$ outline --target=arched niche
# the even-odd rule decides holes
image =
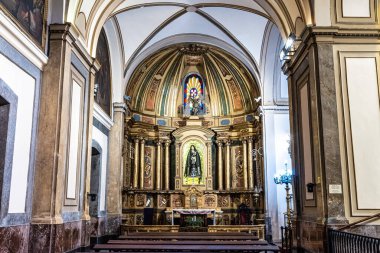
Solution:
[[[173,132],[173,137],[175,138],[176,156],[176,161],[175,166],[176,170],[175,181],[175,190],[184,190],[190,187],[195,187],[199,190],[212,190],[213,183],[212,172],[212,138],[214,137],[215,133],[209,129],[199,126],[190,126],[188,125]],[[192,173],[191,166],[188,166],[191,160],[192,155],[198,164],[198,159],[200,159],[199,164],[201,164],[201,175],[196,173]],[[199,156],[192,154],[192,145],[196,149],[195,152],[198,152]]]

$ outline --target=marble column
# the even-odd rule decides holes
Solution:
[[[122,195],[120,190],[123,186],[123,168],[122,164],[123,160],[122,152],[124,136],[124,119],[126,111],[126,107],[125,103],[113,103],[113,119],[114,123],[110,131],[109,136],[109,150],[108,155],[109,159],[108,161],[109,163],[107,179],[107,192],[106,190],[107,198],[107,217],[106,230],[108,234],[117,234],[120,223],[121,225],[122,205]]]
[[[79,247],[89,245],[89,235],[85,231],[90,222],[89,210],[87,194],[90,188],[92,128],[93,123],[94,85],[95,75],[100,65],[85,51],[74,42],[76,32],[69,24],[51,24],[49,28],[49,37],[47,42],[49,49],[49,60],[42,73],[42,80],[39,101],[38,123],[36,141],[36,152],[34,168],[34,183],[31,213],[25,213],[26,220],[31,217],[30,228],[30,241],[35,243],[29,245],[29,252],[67,252]],[[75,200],[67,196],[66,189],[68,188],[67,177],[69,155],[70,124],[72,115],[70,111],[72,96],[73,79],[74,75],[79,75],[84,78],[84,82],[78,81],[83,92],[81,97],[80,116],[83,120],[79,124],[79,132],[81,137],[78,141],[78,152],[76,153],[82,162],[78,164],[76,174],[77,175]],[[61,240],[63,232],[70,235],[70,245],[64,245],[64,240]],[[68,221],[72,216],[77,218]],[[62,216],[69,213],[68,218]]]
[[[230,148],[231,143],[230,140],[227,140],[225,143],[226,160],[225,163],[225,184],[226,182],[225,188],[226,190],[230,190],[231,184],[230,180],[231,178],[231,161],[230,157],[231,153]]]
[[[248,189],[248,183],[247,162],[248,164],[247,157],[247,143],[246,139],[244,139],[242,140],[243,148],[243,173],[244,185],[244,189]]]
[[[144,187],[144,178],[145,160],[145,140],[146,139],[142,138],[140,140],[140,173],[140,189],[143,189]]]
[[[253,137],[249,136],[251,137],[248,137],[248,153],[247,151],[248,159],[248,186],[250,190],[252,190],[254,186],[254,181],[253,164],[252,154],[253,146]]]
[[[96,72],[94,68],[91,68],[90,77],[89,90],[90,88],[90,94],[88,94],[88,98],[87,119],[88,125],[91,126],[93,125],[93,116],[94,98],[94,94],[93,94],[95,83],[95,78]],[[86,175],[84,176],[85,180],[84,184],[85,192],[90,192],[91,167],[91,161],[92,155],[91,157],[92,148],[88,148],[87,151],[86,167],[85,170]],[[88,199],[84,198],[82,202],[83,206],[82,219],[90,221],[89,208],[89,204]],[[87,130],[88,137],[87,142],[87,146],[90,147],[92,146],[92,127],[89,127]]]
[[[133,182],[133,186],[134,188],[138,188],[138,184],[139,166],[139,143],[140,141],[138,137],[135,137],[134,142],[135,142],[134,151],[134,165]]]
[[[222,158],[223,145],[222,141],[217,141],[218,149],[218,190],[223,190],[223,156]]]
[[[157,190],[161,190],[162,188],[162,168],[161,163],[162,165],[161,156],[162,142],[161,140],[157,140],[156,145],[157,143],[157,151],[156,168],[156,188]]]
[[[165,143],[165,190],[169,190],[170,184],[170,160],[169,162],[170,154],[170,140],[166,140]]]

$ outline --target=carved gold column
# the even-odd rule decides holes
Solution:
[[[253,147],[253,137],[249,136],[251,137],[248,137],[248,153],[247,151],[248,159],[248,183],[249,189],[253,189],[254,185],[253,165],[252,153]]]
[[[138,188],[138,184],[139,166],[139,141],[138,137],[135,137],[134,142],[135,142],[134,153],[134,165],[133,182],[133,186],[134,188]]]
[[[156,169],[156,188],[157,190],[161,190],[162,186],[161,182],[161,174],[162,176],[161,169],[162,171],[161,164],[161,148],[162,148],[161,144],[161,140],[157,140],[157,152]]]
[[[213,185],[212,168],[212,143],[213,142],[210,141],[206,142],[207,149],[207,153],[208,161],[207,168],[206,173],[205,171],[207,177],[206,178],[207,183],[206,184],[206,188],[207,190],[211,190],[213,189]]]
[[[223,164],[222,151],[223,145],[222,141],[217,141],[218,149],[218,190],[223,190]]]
[[[225,188],[226,190],[230,190],[231,183],[230,181],[231,175],[231,171],[230,167],[231,163],[230,158],[230,144],[231,144],[230,140],[228,140],[225,142],[226,150],[226,162],[225,169],[226,167],[225,180],[226,183]]]
[[[170,140],[166,140],[165,143],[165,190],[169,190],[170,172],[169,154],[170,150],[169,148],[170,146]]]
[[[247,143],[246,139],[244,139],[242,140],[243,146],[243,171],[244,185],[244,189],[248,189],[248,185],[247,170]]]
[[[175,163],[175,184],[174,189],[176,190],[180,190],[181,183],[180,168],[181,155],[180,152],[181,146],[181,142],[177,141],[175,143],[175,158],[176,156]]]
[[[145,139],[143,138],[141,138],[140,143],[141,141],[140,148],[140,189],[143,189],[144,187],[144,178],[145,160]]]

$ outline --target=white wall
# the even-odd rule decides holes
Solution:
[[[99,196],[99,210],[101,211],[105,211],[106,209],[106,190],[108,159],[108,137],[97,128],[93,126],[92,138],[97,142],[98,142],[102,149],[101,160],[101,167],[100,165],[101,170],[99,174],[100,176],[100,184],[98,196]]]
[[[274,240],[280,240],[280,226],[284,226],[284,216],[283,214],[286,210],[286,195],[283,185],[276,185],[274,182],[274,176],[285,169],[285,161],[288,165],[289,172],[291,169],[291,159],[288,152],[290,134],[289,119],[289,115],[287,110],[279,111],[274,108],[264,108],[264,160],[265,162],[266,198],[268,216],[272,218],[272,235]]]
[[[74,79],[72,85],[71,105],[70,138],[69,159],[67,187],[66,197],[68,198],[75,199],[76,197],[77,186],[78,178],[78,169],[79,171],[78,165],[80,164],[78,158],[78,154],[80,141],[79,136],[80,138],[81,120],[81,114],[82,105],[81,100],[82,92],[82,88]]]
[[[370,0],[343,0],[342,3],[342,7],[343,17],[370,17]]]
[[[8,84],[13,91],[18,96],[17,119],[15,134],[15,138],[13,159],[9,207],[9,213],[24,213],[27,190],[30,155],[31,136],[33,115],[35,91],[35,79],[29,75],[1,54],[0,55],[0,78]]]
[[[378,181],[380,177],[380,108],[379,87],[377,73],[376,58],[346,58],[347,88],[349,100],[350,121],[351,129],[354,166],[357,194],[357,209],[380,209],[380,203],[379,199],[380,193],[380,185]]]

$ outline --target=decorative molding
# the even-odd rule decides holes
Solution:
[[[27,59],[34,65],[41,70],[43,70],[43,67],[48,63],[48,58],[45,54],[26,34],[20,30],[14,22],[0,9],[0,36],[2,37],[7,41],[16,49]]]
[[[98,104],[94,103],[94,111],[93,116],[103,125],[109,130],[110,130],[114,123],[112,120],[103,110]]]

